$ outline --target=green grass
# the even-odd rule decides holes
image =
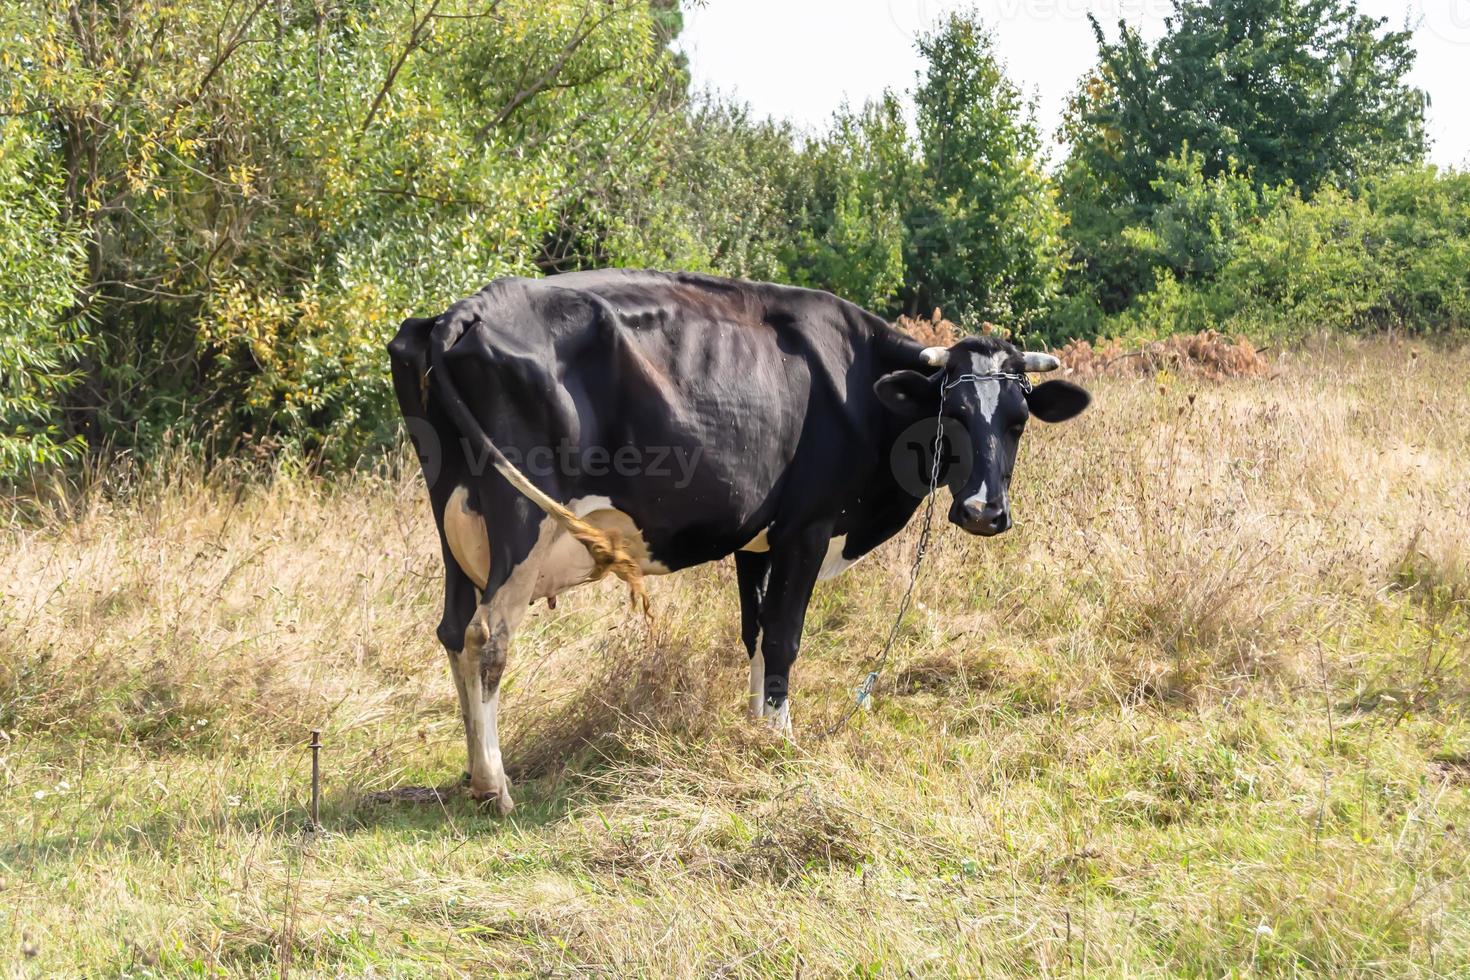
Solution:
[[[0,591],[0,963],[14,976],[441,976],[453,973],[642,976],[1462,976],[1470,974],[1470,604],[1465,588],[1470,525],[1470,355],[1449,350],[1400,367],[1390,346],[1295,352],[1277,379],[1198,385],[1100,380],[1096,408],[1072,426],[1028,434],[1016,485],[1017,530],[987,543],[942,530],[873,710],[831,740],[819,738],[866,669],[902,590],[912,534],[818,590],[795,677],[796,743],[746,723],[733,571],[721,565],[651,582],[657,626],[647,635],[614,585],[588,587],[532,614],[515,641],[503,727],[518,809],[501,819],[452,791],[439,803],[373,802],[374,791],[454,782],[463,766],[463,741],[444,656],[435,643],[439,557],[415,482],[367,476],[329,486],[295,477],[244,489],[177,465],[166,474],[116,475],[0,539],[8,576]],[[311,726],[324,728],[324,834],[305,833]]]

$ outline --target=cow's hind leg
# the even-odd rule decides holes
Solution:
[[[741,609],[741,637],[750,660],[749,701],[749,715],[754,720],[762,719],[764,699],[764,657],[758,646],[760,609],[766,586],[770,567],[770,556],[768,552],[736,552],[735,560]]]
[[[464,684],[470,779],[469,793],[475,800],[494,800],[503,815],[513,810],[509,780],[504,770],[498,734],[499,699],[502,676],[507,662],[512,636],[526,613],[540,567],[540,559],[555,531],[549,518],[542,523],[535,546],[517,562],[505,561],[508,567],[492,569],[491,582],[499,585],[486,591],[465,630],[463,648],[458,660],[458,677]]]
[[[476,600],[474,583],[470,581],[449,556],[446,548],[444,567],[444,615],[436,632],[449,660],[449,676],[454,679],[454,688],[459,697],[459,714],[465,723],[465,743],[470,745],[469,711],[464,682],[459,670],[460,657],[464,649],[464,632],[475,612]],[[464,779],[469,780],[469,770],[465,770]]]
[[[513,808],[509,780],[504,771],[498,736],[498,716],[500,683],[508,655],[511,626],[492,603],[481,603],[465,632],[464,643],[457,666],[457,680],[463,685],[470,778],[469,792],[473,799],[482,801],[495,800],[501,814],[508,814]]]

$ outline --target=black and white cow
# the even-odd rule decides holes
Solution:
[[[751,659],[750,712],[789,732],[788,683],[814,582],[839,572],[900,531],[921,503],[925,484],[906,477],[904,438],[917,447],[930,440],[942,402],[952,457],[969,457],[969,466],[948,466],[949,520],[975,535],[995,535],[1011,527],[1007,489],[1027,418],[1061,422],[1086,408],[1088,393],[1062,380],[1031,386],[1025,374],[1059,367],[1050,354],[1024,353],[998,337],[970,337],[950,348],[923,348],[872,314],[825,292],[691,274],[610,270],[494,282],[436,318],[407,319],[389,346],[395,392],[424,467],[445,566],[444,609],[437,636],[448,650],[465,722],[471,795],[512,808],[497,737],[498,691],[511,637],[530,603],[583,583],[610,564],[633,585],[641,574],[661,574],[734,555],[742,609],[742,638]]]

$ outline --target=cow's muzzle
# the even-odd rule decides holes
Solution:
[[[1012,522],[1005,499],[982,501],[972,498],[964,501],[956,501],[951,510],[950,521],[972,534],[988,537],[1003,533],[1012,527]]]

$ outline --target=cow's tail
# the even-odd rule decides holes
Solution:
[[[445,336],[442,340],[437,329],[431,343],[431,362],[439,389],[444,395],[443,404],[463,436],[472,442],[510,484],[554,520],[588,550],[594,566],[589,580],[598,580],[610,572],[627,583],[633,605],[641,609],[646,619],[652,620],[640,562],[629,551],[619,531],[597,527],[583,520],[534,484],[524,473],[511,463],[490,438],[458,391],[445,364],[445,353],[457,338]]]

